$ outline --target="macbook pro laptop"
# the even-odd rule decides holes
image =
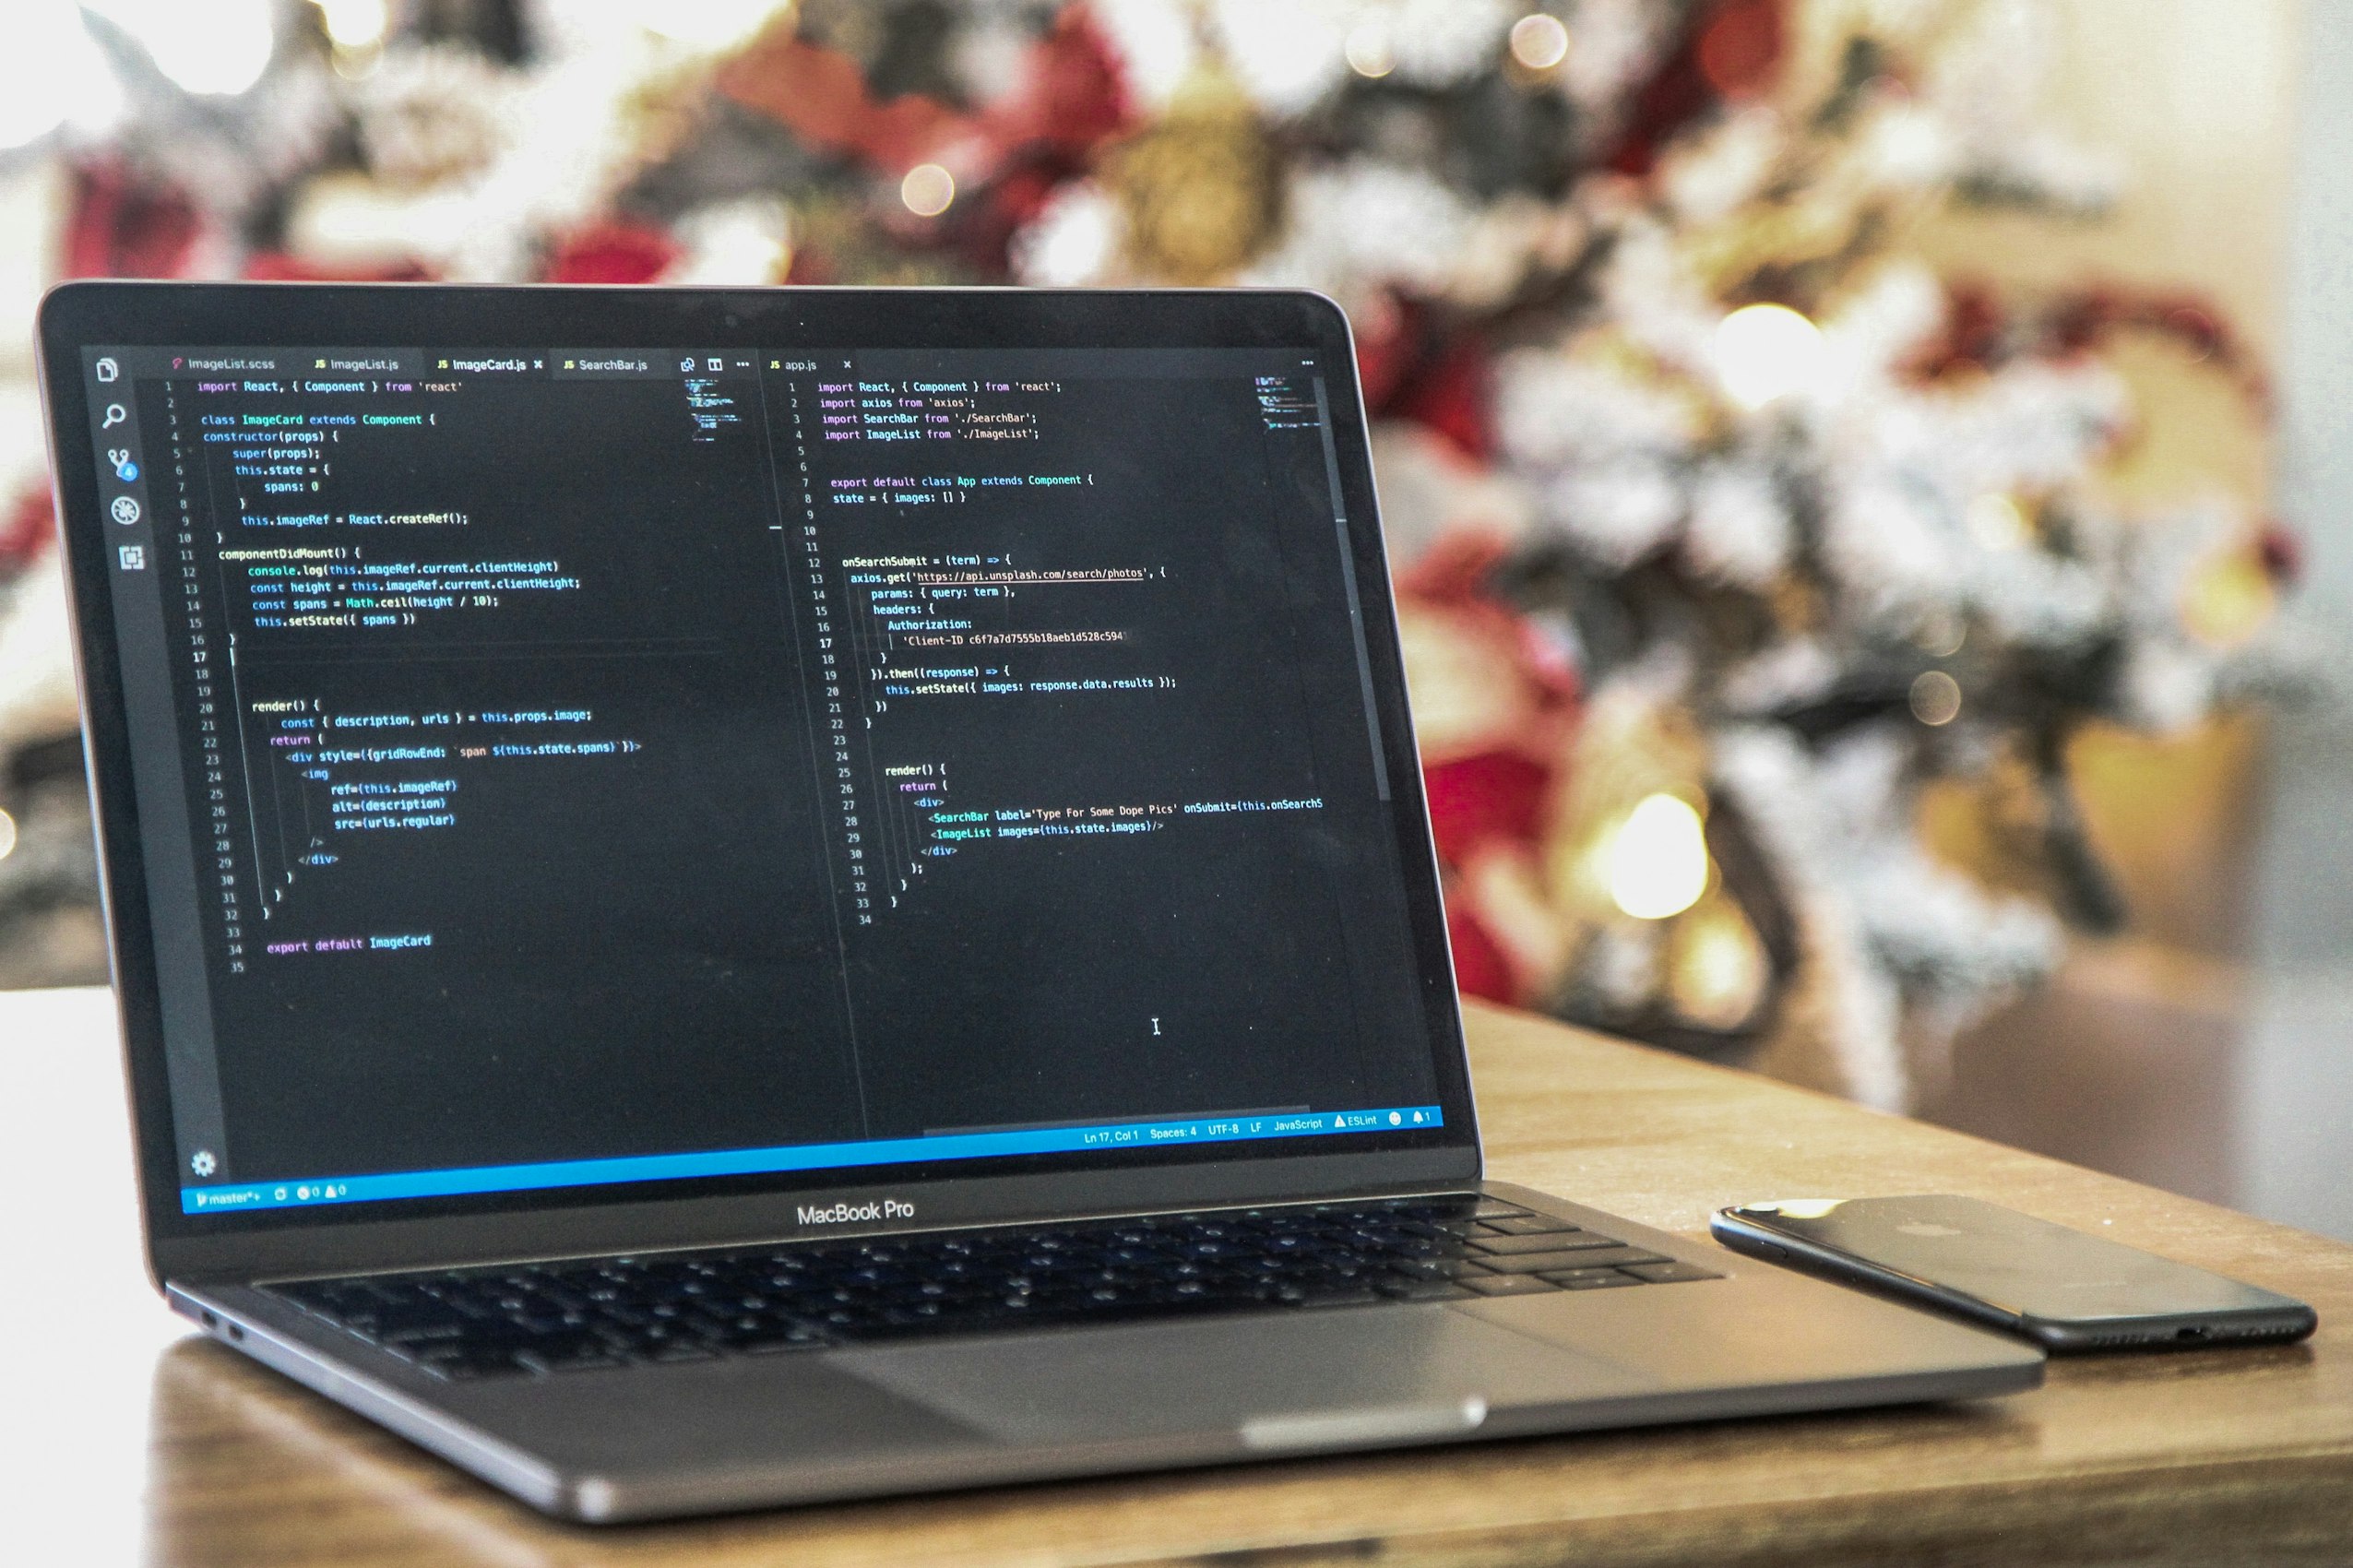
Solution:
[[[2006,1392],[2038,1381],[2034,1348],[1529,1191],[1485,1182],[1346,320],[1309,293],[616,290],[78,283],[49,295],[40,328],[150,1261],[170,1303],[231,1346],[548,1512],[599,1521],[1113,1470]]]

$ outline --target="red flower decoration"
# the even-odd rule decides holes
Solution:
[[[1030,50],[1021,88],[984,112],[993,139],[1005,148],[1035,143],[1064,154],[1083,154],[1129,128],[1132,108],[1116,56],[1084,6],[1071,6],[1059,12],[1047,37]]]
[[[25,487],[0,516],[0,574],[12,575],[24,567],[49,547],[54,536],[53,501],[50,487],[44,482]]]
[[[1727,97],[1743,96],[1764,86],[1778,65],[1783,43],[1782,0],[1723,0],[1704,11],[1654,76],[1634,93],[1627,122],[1603,166],[1637,178],[1650,174],[1661,149],[1682,130]]]
[[[780,27],[764,34],[718,70],[714,84],[720,94],[786,126],[806,146],[850,155],[896,173],[930,160],[970,132],[970,124],[954,110],[928,97],[911,93],[885,101],[874,98],[857,62],[846,53],[810,43]]]
[[[1442,861],[1462,864],[1483,844],[1497,839],[1534,843],[1553,775],[1551,767],[1520,753],[1495,750],[1424,766],[1424,781],[1433,835]]]
[[[1449,931],[1462,992],[1512,1004],[1528,1001],[1539,977],[1520,973],[1525,962],[1500,935],[1513,911],[1484,907],[1479,889],[1494,884],[1473,869],[1534,865],[1539,860],[1546,806],[1560,783],[1566,739],[1575,720],[1579,685],[1575,671],[1553,646],[1488,588],[1490,574],[1508,546],[1488,536],[1459,532],[1444,537],[1396,582],[1418,715],[1423,721],[1423,780],[1435,844],[1446,879]]]
[[[77,166],[73,172],[69,215],[65,227],[60,263],[62,277],[180,278],[185,276],[201,227],[196,208],[180,191],[137,180],[123,165],[110,162]]]
[[[1695,58],[1700,74],[1717,93],[1729,98],[1750,94],[1767,83],[1782,54],[1784,33],[1779,0],[1727,0],[1710,15],[1696,37]]]
[[[678,258],[681,250],[674,241],[659,230],[620,221],[600,223],[561,241],[550,261],[544,280],[560,283],[603,284],[639,284],[655,280]]]
[[[1461,994],[1514,1005],[1520,1001],[1511,963],[1502,947],[1456,891],[1450,895],[1447,909],[1447,928],[1454,961],[1457,989]]]
[[[1457,333],[1404,373],[1386,402],[1385,413],[1415,421],[1447,438],[1465,455],[1482,463],[1491,458],[1495,444],[1491,415],[1493,400],[1490,359],[1483,343],[1468,332]]]
[[[339,266],[321,263],[279,251],[261,251],[248,257],[244,269],[244,279],[259,281],[385,282],[429,281],[434,276],[418,262],[403,261],[379,266]]]

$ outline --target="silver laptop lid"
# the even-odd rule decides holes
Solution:
[[[1301,293],[527,290],[71,285],[44,306],[43,346],[152,1243],[163,1273],[660,1241],[1139,1203],[1235,1200],[1470,1176],[1477,1145],[1344,319]]]

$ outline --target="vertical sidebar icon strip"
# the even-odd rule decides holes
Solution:
[[[180,1183],[198,1178],[198,1157],[210,1175],[231,1168],[204,933],[206,927],[163,597],[174,527],[158,510],[168,504],[178,517],[176,460],[157,470],[138,398],[140,366],[160,377],[160,357],[151,350],[116,349],[86,356],[92,394],[89,410],[101,500],[96,519],[66,519],[85,540],[93,529],[111,590],[125,713],[129,733],[137,849],[147,886],[149,930],[115,932],[118,944],[148,942],[154,965],[163,1057]],[[122,552],[138,550],[143,565],[133,568]]]

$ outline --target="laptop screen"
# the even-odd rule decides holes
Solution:
[[[1431,1039],[1366,624],[1369,594],[1344,501],[1334,398],[1354,399],[1351,365],[1325,348],[860,348],[526,341],[483,348],[109,342],[81,349],[184,1215],[204,1216],[727,1178],[775,1180],[1042,1156],[1112,1161],[1194,1148],[1320,1150],[1444,1125]]]

